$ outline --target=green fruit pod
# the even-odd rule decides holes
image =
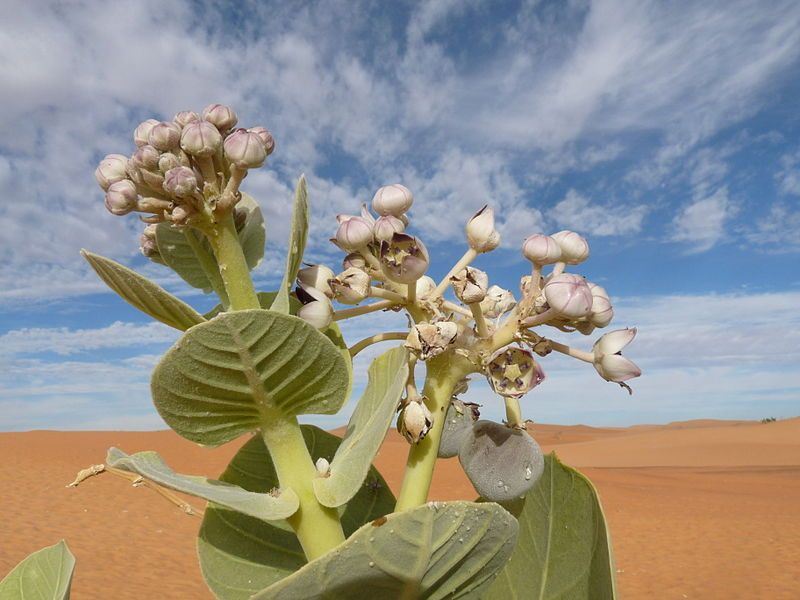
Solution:
[[[461,465],[478,493],[486,500],[497,502],[507,502],[525,495],[539,481],[544,469],[544,456],[537,442],[526,432],[503,424],[485,420],[475,422],[472,434],[464,439],[458,454]]]
[[[446,414],[444,427],[441,440],[438,451],[438,458],[449,458],[457,455],[462,444],[467,436],[471,433],[473,426],[479,415],[477,405],[470,403],[465,403],[460,400],[454,398],[451,401]]]

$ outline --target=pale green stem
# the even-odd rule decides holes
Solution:
[[[468,305],[475,321],[477,334],[481,338],[489,338],[489,333],[488,328],[479,303],[477,302]]]
[[[407,285],[407,303],[410,305],[415,305],[417,296],[416,291],[416,281]]]
[[[349,348],[349,351],[351,358],[355,356],[364,349],[373,344],[390,340],[406,340],[408,336],[408,332],[384,332],[386,333],[377,334],[370,336],[359,341]]]
[[[231,310],[259,309],[260,305],[252,282],[247,264],[237,234],[233,217],[231,211],[222,216],[221,222],[217,223],[207,234],[208,238],[217,260],[219,271],[230,299],[230,306]]]
[[[521,321],[521,327],[528,328],[536,326],[547,323],[550,320],[557,316],[558,313],[551,308],[545,311],[545,312],[526,318]]]
[[[247,171],[232,165],[230,169],[229,177],[220,198],[218,205],[222,210],[230,210],[235,204],[239,187],[245,176]]]
[[[224,309],[227,310],[230,304],[230,301],[220,274],[218,266],[212,254],[211,255],[196,236],[193,230],[187,228],[184,232],[184,234],[196,257],[202,269],[208,278],[211,285],[221,302]]]
[[[379,273],[382,273],[381,263],[372,253],[367,247],[362,248],[357,251],[373,269]]]
[[[563,273],[566,267],[566,263],[562,262],[557,262],[554,266],[551,275],[554,276],[561,275],[559,274]]]
[[[213,158],[209,156],[200,157],[195,155],[195,160],[201,172],[205,185],[211,185],[216,190],[218,190],[217,178],[214,166]]]
[[[550,347],[554,350],[564,354],[592,364],[594,361],[594,353],[572,348],[566,345],[556,342],[552,340],[548,340]]]
[[[390,291],[380,287],[374,286],[370,286],[370,296],[384,299],[399,303],[405,302],[405,297],[398,293]]]
[[[520,405],[518,399],[505,397],[506,420],[509,426],[520,428],[524,428],[525,424],[522,417]]]
[[[319,475],[308,451],[299,425],[295,417],[287,417],[275,410],[264,416],[261,431],[262,437],[270,453],[282,489],[291,488],[298,496],[300,503],[298,511],[286,520],[297,536],[308,561],[313,560],[327,553],[345,541],[337,510],[323,506],[317,501],[313,488],[313,480]]]
[[[442,307],[453,312],[463,315],[463,316],[472,317],[472,312],[469,310],[452,302],[448,301],[442,301]]]
[[[400,303],[390,300],[381,300],[381,301],[366,305],[334,312],[333,320],[336,321],[342,320],[385,309],[390,308]]]
[[[531,287],[532,285],[531,294],[535,298],[540,294],[541,290],[541,271],[542,265],[538,264],[534,264],[533,266],[531,278]]]
[[[519,326],[519,322],[517,316],[517,309],[514,308],[504,322],[495,332],[489,340],[488,349],[490,353],[511,343],[515,338]]]
[[[452,268],[444,278],[440,282],[434,290],[429,296],[431,300],[443,294],[450,283],[450,278],[458,273],[466,267],[477,257],[478,253],[474,250],[471,247]]]

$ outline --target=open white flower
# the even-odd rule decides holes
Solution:
[[[620,383],[641,375],[641,369],[631,361],[625,358],[621,354],[622,349],[632,341],[637,332],[637,328],[628,328],[610,332],[600,337],[593,346],[594,366],[600,376],[609,381]]]

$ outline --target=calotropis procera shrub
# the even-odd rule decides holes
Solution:
[[[184,332],[152,373],[152,397],[161,417],[182,437],[212,447],[253,432],[218,481],[174,473],[156,453],[109,450],[107,465],[135,473],[151,482],[209,500],[197,543],[201,567],[209,587],[221,599],[398,598],[613,598],[614,592],[610,546],[601,509],[590,482],[543,451],[527,431],[519,400],[546,379],[541,359],[554,351],[592,364],[602,378],[624,386],[641,371],[620,353],[637,331],[624,328],[601,336],[587,352],[547,338],[548,328],[588,335],[610,324],[614,313],[606,290],[569,270],[589,257],[587,240],[573,231],[530,235],[521,248],[532,269],[521,278],[519,295],[495,285],[472,262],[500,245],[492,208],[484,207],[465,224],[467,251],[438,283],[428,275],[432,255],[412,228],[413,192],[398,183],[381,187],[357,215],[338,215],[332,243],[343,252],[340,273],[324,265],[302,265],[308,226],[306,183],[301,176],[296,190],[285,272],[278,290],[256,292],[250,274],[265,252],[264,224],[258,204],[239,190],[249,170],[261,167],[276,145],[264,127],[238,128],[234,110],[217,103],[198,113],[181,111],[170,122],[146,121],[135,129],[133,155],[109,154],[95,171],[109,211],[118,216],[136,212],[146,224],[140,247],[147,258],[172,269],[190,285],[217,294],[221,303],[206,316],[125,266],[86,251],[84,255],[101,278],[128,302],[158,320]],[[348,399],[352,381],[352,358],[370,345],[394,340],[394,345],[371,363],[368,381],[342,439],[298,421],[301,415],[337,413]],[[477,501],[427,502],[437,456],[456,456],[480,496]],[[408,460],[397,499],[371,463],[396,415],[396,428],[408,442]],[[410,325],[403,331],[376,332],[348,346],[336,323],[377,311],[406,312]],[[505,421],[479,420],[479,406],[458,399],[472,374],[483,375],[505,406]]]

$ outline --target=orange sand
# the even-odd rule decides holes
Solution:
[[[592,479],[600,493],[612,533],[620,597],[626,600],[670,598],[795,600],[800,597],[800,418],[766,424],[737,421],[702,421],[623,428],[535,425],[531,431],[546,451],[555,450],[564,462],[578,467]],[[218,474],[241,442],[215,450],[201,449],[170,432],[0,433],[0,509],[4,518],[0,530],[0,576],[30,552],[65,537],[78,560],[72,599],[212,599],[200,577],[193,542],[200,519],[185,515],[147,488],[131,488],[125,481],[109,475],[97,477],[72,490],[64,487],[80,469],[103,460],[107,447],[114,444],[129,453],[149,449],[159,451],[173,468],[184,473]],[[432,499],[472,498],[474,494],[456,459],[441,460],[432,487]],[[397,491],[407,448],[404,441],[391,432],[375,463]]]

